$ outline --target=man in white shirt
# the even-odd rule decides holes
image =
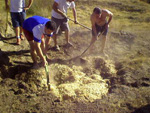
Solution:
[[[57,42],[57,36],[60,29],[61,27],[61,30],[65,31],[66,43],[67,41],[67,46],[72,46],[72,45],[69,40],[69,28],[67,16],[66,13],[67,15],[67,10],[68,8],[72,8],[74,19],[74,20],[76,24],[78,23],[77,20],[77,16],[75,7],[75,3],[73,2],[76,0],[55,0],[53,5],[52,16],[52,22],[53,20],[56,24],[56,31],[54,32],[53,39],[54,37],[55,50],[59,50],[58,51],[60,50],[58,45]]]
[[[26,10],[27,10],[31,7],[33,0],[29,0],[29,2],[27,6],[25,6],[25,0],[10,0],[10,10],[11,18],[13,26],[14,27],[17,40],[17,43],[15,44],[20,45],[21,39],[25,39],[24,38],[22,34],[22,24],[25,19],[26,15]],[[6,10],[8,10],[9,8],[8,0],[5,0]]]

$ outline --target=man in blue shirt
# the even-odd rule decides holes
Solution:
[[[31,56],[33,61],[33,66],[34,68],[38,67],[37,56],[36,58],[37,54],[40,58],[42,67],[43,65],[44,67],[47,63],[46,57],[45,57],[49,46],[50,40],[53,34],[53,32],[55,29],[55,23],[53,22],[49,19],[39,16],[33,16],[27,19],[23,22],[23,29],[25,36],[27,39],[29,43],[30,47]]]

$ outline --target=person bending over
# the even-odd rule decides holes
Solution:
[[[95,7],[91,16],[92,32],[92,37],[91,44],[92,44],[96,41],[99,34],[102,33],[102,44],[100,52],[103,53],[104,53],[105,44],[108,31],[109,23],[110,23],[112,19],[113,13],[106,9],[101,9],[97,7]],[[107,18],[108,16],[108,20]]]
[[[53,22],[49,19],[39,16],[34,16],[30,17],[23,22],[23,29],[25,36],[27,39],[29,43],[30,47],[31,59],[32,57],[33,62],[33,66],[34,68],[38,67],[37,56],[37,54],[40,58],[42,67],[47,65],[47,60],[45,56],[46,56],[47,52],[50,42],[50,40],[53,34],[53,32],[55,29],[55,23]]]

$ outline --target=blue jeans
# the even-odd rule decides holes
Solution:
[[[14,28],[17,27],[23,26],[22,25],[26,17],[26,12],[11,12],[10,15],[11,13],[11,17],[12,23]]]

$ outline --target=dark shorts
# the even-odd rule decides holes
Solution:
[[[23,22],[24,21],[26,16],[26,12],[12,12],[10,13],[11,15],[11,19],[13,26],[13,27],[17,27],[22,26]]]
[[[28,31],[25,29],[23,29],[24,34],[25,36],[28,41],[32,41],[33,39],[33,33],[29,31]]]
[[[95,24],[96,27],[96,31],[98,35],[98,34],[103,32],[103,34],[102,35],[105,35],[106,37],[107,33],[108,33],[108,28],[107,29],[105,29],[105,26],[106,24],[104,24],[103,26],[99,26],[99,25]],[[94,31],[92,30],[92,36],[95,36],[95,34]],[[105,31],[104,30],[105,30]],[[104,32],[103,31],[104,31]]]
[[[70,28],[69,30],[68,20],[66,19],[57,19],[53,17],[50,19],[56,23],[56,29],[54,33],[54,34],[58,34],[60,29],[63,31],[68,30],[69,32]]]
[[[25,29],[23,29],[24,34],[27,40],[30,41],[34,40],[34,38],[33,33]],[[44,38],[44,35],[42,35],[41,39]]]

